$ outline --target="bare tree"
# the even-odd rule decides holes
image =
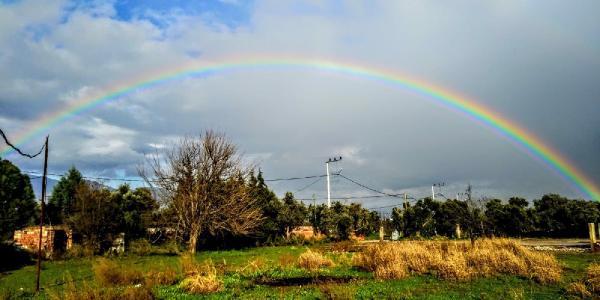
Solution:
[[[259,225],[262,220],[261,211],[249,193],[245,180],[250,168],[245,168],[235,145],[228,140],[224,134],[208,130],[198,138],[184,138],[170,150],[161,155],[157,153],[150,158],[148,162],[152,180],[147,176],[145,170],[141,172],[146,181],[156,186],[165,207],[170,207],[173,211],[183,235],[188,238],[188,248],[191,253],[195,253],[199,235],[204,232],[214,234],[227,232],[235,234],[248,234]]]

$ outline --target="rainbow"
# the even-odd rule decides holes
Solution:
[[[595,200],[600,200],[600,190],[590,179],[565,157],[528,131],[494,111],[465,97],[433,84],[403,75],[391,70],[363,66],[359,64],[338,61],[288,57],[276,59],[270,57],[266,58],[231,58],[219,61],[205,62],[191,62],[167,72],[161,71],[112,86],[103,89],[99,92],[72,102],[63,109],[45,115],[17,134],[16,144],[21,145],[76,116],[84,113],[104,104],[136,91],[151,88],[160,84],[196,76],[208,76],[215,73],[230,71],[261,69],[304,69],[338,73],[349,76],[366,79],[392,85],[424,96],[435,103],[465,115],[501,134],[528,154],[548,167],[571,185],[583,196]],[[12,152],[5,148],[0,154],[4,156]]]

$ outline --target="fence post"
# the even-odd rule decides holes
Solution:
[[[591,251],[594,252],[595,250],[596,237],[595,230],[595,223],[588,223],[588,227],[590,240]]]

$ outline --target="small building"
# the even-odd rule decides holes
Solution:
[[[45,257],[50,258],[54,257],[58,254],[62,253],[71,248],[73,240],[73,235],[71,230],[63,226],[42,226],[42,252]],[[16,245],[26,250],[37,253],[39,245],[40,226],[31,226],[14,232],[14,241]]]

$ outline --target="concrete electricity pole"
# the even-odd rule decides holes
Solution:
[[[327,183],[327,203],[329,209],[331,206],[331,202],[330,184],[330,178],[329,163],[337,162],[342,160],[342,158],[340,155],[338,159],[338,157],[330,158],[326,161],[326,165]]]

